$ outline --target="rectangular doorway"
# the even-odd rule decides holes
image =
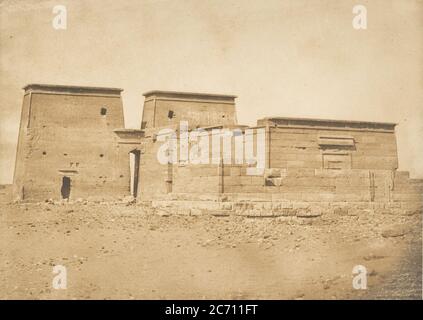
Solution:
[[[61,193],[62,199],[68,199],[70,198],[71,188],[71,181],[70,177],[64,176],[62,178]]]
[[[130,155],[130,177],[131,175],[130,184],[130,190],[131,194],[135,199],[138,195],[138,185],[139,175],[140,155],[140,151],[138,150],[134,150],[129,153]]]

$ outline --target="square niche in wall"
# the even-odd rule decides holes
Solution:
[[[346,169],[351,169],[351,155],[348,153],[341,153],[331,152],[325,151],[322,156],[323,156],[323,168],[326,169],[339,169],[337,170]]]

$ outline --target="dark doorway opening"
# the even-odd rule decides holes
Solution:
[[[138,193],[138,185],[139,175],[140,155],[140,151],[138,150],[134,150],[130,152],[130,166],[131,176],[130,185],[131,195],[135,198],[137,197]]]
[[[64,176],[62,179],[62,183],[61,190],[62,199],[69,199],[70,195],[71,187],[71,179],[68,177]]]

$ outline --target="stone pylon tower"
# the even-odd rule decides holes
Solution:
[[[128,157],[120,156],[119,149],[113,129],[124,127],[123,108],[121,98],[122,89],[110,88],[84,87],[31,84],[25,87],[14,176],[14,199],[26,200],[67,199],[85,198],[100,199],[114,198],[129,195],[129,164]]]

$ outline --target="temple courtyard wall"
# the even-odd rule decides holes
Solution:
[[[265,186],[263,177],[245,177],[243,188],[246,192],[194,192],[189,186],[189,175],[186,175],[186,192],[173,193],[158,195],[151,201],[139,201],[159,212],[165,213],[195,214],[210,213],[218,215],[237,214],[251,216],[285,216],[316,217],[326,213],[345,214],[354,215],[359,210],[368,210],[379,213],[409,215],[417,213],[422,210],[423,179],[410,179],[407,172],[395,172],[383,170],[371,171],[358,169],[354,170],[331,172],[319,169],[311,170],[286,169],[281,186]],[[224,176],[224,181],[232,178],[232,176]]]
[[[249,175],[248,170],[253,166],[246,164],[234,164],[234,159],[228,164],[221,162],[217,164],[192,164],[186,161],[180,161],[176,163],[160,164],[156,156],[163,143],[157,140],[157,131],[152,131],[142,138],[138,146],[140,151],[139,186],[138,202],[150,208],[154,211],[166,214],[178,213],[183,214],[234,214],[264,216],[318,216],[325,213],[354,214],[357,210],[367,210],[387,213],[406,214],[413,214],[422,209],[423,179],[410,179],[408,172],[397,170],[396,144],[394,131],[348,130],[323,130],[316,128],[266,128],[265,138],[268,144],[265,162],[266,166],[261,175]],[[336,155],[328,161],[325,154]],[[280,158],[285,156],[291,159],[279,162]],[[232,143],[232,158],[235,152]],[[281,167],[273,167],[274,163]]]

